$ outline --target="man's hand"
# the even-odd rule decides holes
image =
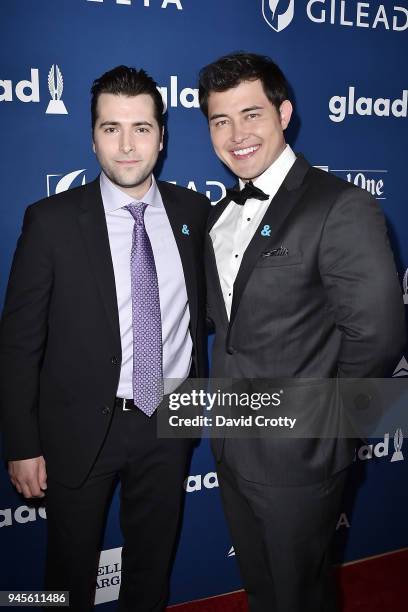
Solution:
[[[11,481],[19,493],[24,495],[25,499],[35,497],[42,498],[45,494],[44,492],[47,487],[47,478],[45,462],[43,456],[21,460],[9,461],[8,470]]]

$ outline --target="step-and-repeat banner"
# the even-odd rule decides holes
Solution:
[[[207,125],[198,107],[197,76],[199,68],[229,51],[244,50],[270,55],[282,68],[290,81],[296,113],[287,134],[290,144],[311,162],[374,194],[385,213],[401,280],[404,301],[408,304],[407,180],[406,157],[408,89],[407,61],[408,0],[367,1],[341,0],[51,0],[2,0],[0,8],[0,59],[1,174],[0,301],[4,295],[10,264],[26,206],[40,198],[86,183],[97,175],[98,167],[91,149],[90,86],[95,78],[119,63],[144,68],[157,80],[168,109],[168,141],[159,177],[204,193],[216,204],[233,180],[212,153]],[[358,449],[346,500],[338,519],[336,538],[337,561],[348,561],[408,546],[408,444],[404,448],[402,424]],[[241,588],[233,549],[220,506],[217,474],[206,440],[195,451],[188,479],[183,527],[173,573],[171,601],[176,603]],[[43,568],[46,514],[41,504],[30,504],[11,489],[5,469],[0,465],[0,589],[40,589]],[[121,537],[118,522],[118,495],[112,502],[100,563],[96,599],[101,609],[113,609],[120,582]],[[408,376],[407,358],[402,354],[393,376]]]

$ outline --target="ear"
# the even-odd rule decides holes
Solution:
[[[161,135],[160,140],[159,151],[161,151],[163,150],[164,138],[164,125],[161,130]]]
[[[92,141],[92,149],[95,154],[96,154],[95,143],[96,142]]]
[[[283,130],[285,130],[288,126],[292,115],[293,109],[291,102],[288,100],[284,100],[281,105],[279,109],[280,119],[281,125]]]

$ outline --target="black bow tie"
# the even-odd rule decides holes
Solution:
[[[269,195],[265,194],[262,190],[258,188],[250,181],[245,184],[244,188],[240,191],[238,187],[227,189],[226,192],[229,199],[235,202],[240,205],[244,205],[247,199],[253,198],[255,199],[264,201],[269,199]]]

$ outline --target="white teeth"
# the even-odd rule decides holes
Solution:
[[[247,155],[253,152],[259,147],[255,146],[252,146],[254,147],[249,147],[241,150],[237,150],[233,151],[233,154],[237,156]]]

